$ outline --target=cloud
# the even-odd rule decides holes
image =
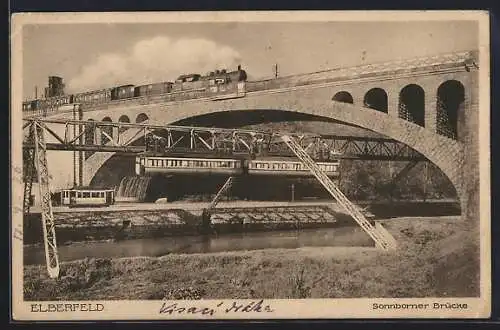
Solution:
[[[67,92],[72,93],[110,87],[125,84],[139,85],[154,82],[171,81],[181,74],[192,73],[205,73],[221,68],[234,69],[240,63],[241,57],[236,50],[228,46],[218,44],[210,40],[192,38],[172,39],[163,35],[139,41],[124,53],[108,53],[100,55],[92,62],[82,67],[79,74],[68,81]]]

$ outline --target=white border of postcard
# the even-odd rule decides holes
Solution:
[[[22,228],[22,213],[14,210],[22,210],[23,183],[15,180],[13,172],[12,192],[12,303],[14,320],[127,320],[154,319],[164,320],[175,319],[245,319],[322,318],[482,318],[489,317],[491,308],[490,241],[490,206],[489,107],[489,16],[488,12],[472,11],[337,11],[311,11],[307,12],[162,12],[120,13],[25,13],[13,15],[11,29],[12,51],[11,55],[12,111],[11,132],[12,168],[21,163],[22,119],[21,113],[22,95],[22,27],[26,24],[45,24],[108,23],[201,22],[260,22],[279,21],[283,22],[342,21],[416,21],[471,20],[479,22],[480,78],[480,121],[479,125],[481,194],[480,198],[481,254],[480,288],[481,298],[462,298],[376,299],[349,299],[263,300],[262,312],[250,312],[226,313],[225,309],[232,304],[233,300],[179,301],[179,306],[207,308],[207,313],[172,315],[159,312],[166,301],[83,301],[23,302],[23,243],[16,236]],[[374,304],[395,304],[401,307],[390,309],[376,309]],[[65,309],[65,304],[79,304],[78,308],[66,309],[79,311],[57,312]],[[435,303],[448,304],[449,308],[433,309]],[[241,304],[248,303],[252,300],[234,300]]]

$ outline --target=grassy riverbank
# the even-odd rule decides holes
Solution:
[[[426,219],[403,219],[391,220],[386,226],[398,240],[399,248],[397,252],[386,253],[370,248],[341,248],[337,247],[263,250],[259,251],[244,251],[206,254],[172,255],[156,258],[90,259],[61,264],[61,277],[57,280],[49,279],[43,266],[25,266],[24,290],[25,300],[134,299],[190,299],[233,298],[323,298],[378,297],[479,296],[479,258],[478,233],[470,229],[456,217]]]

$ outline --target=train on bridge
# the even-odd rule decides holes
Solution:
[[[174,101],[180,99],[187,99],[201,97],[232,97],[240,95],[244,92],[244,84],[247,79],[247,73],[238,65],[237,70],[229,71],[225,69],[212,71],[204,75],[196,73],[181,75],[173,82],[168,81],[143,85],[126,84],[109,88],[73,94],[64,94],[64,85],[62,77],[49,76],[49,86],[45,90],[43,98],[23,102],[23,112],[36,112],[42,110],[63,108],[76,103],[89,106],[104,104],[111,102],[136,98],[164,95],[168,101]]]

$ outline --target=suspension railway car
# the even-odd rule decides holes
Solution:
[[[160,157],[136,157],[136,174],[143,175],[159,173],[180,174],[191,174],[195,173],[212,174],[235,175],[243,174],[243,166],[244,161],[233,159],[207,159],[201,158],[197,159],[193,158],[182,158]]]
[[[300,177],[305,176],[310,176],[312,175],[308,168],[303,163],[299,161],[266,160],[252,160],[248,165],[248,173],[252,175],[273,175],[298,176]],[[329,162],[318,162],[317,165],[330,177],[339,177],[339,160]]]
[[[53,194],[52,198],[55,205],[62,205],[72,207],[95,206],[107,206],[115,204],[115,191],[111,189],[80,188],[74,188],[72,189],[63,189]]]
[[[140,156],[136,158],[136,175],[143,175],[163,173],[168,174],[194,174],[198,173],[209,174],[239,175],[243,174],[256,175],[277,175],[302,177],[313,176],[310,172],[300,161],[280,160],[269,160],[263,159],[257,160],[235,159],[215,159],[193,158],[152,157],[148,156]],[[339,160],[327,162],[321,162],[317,163],[320,167],[329,177],[338,178],[340,175]]]

